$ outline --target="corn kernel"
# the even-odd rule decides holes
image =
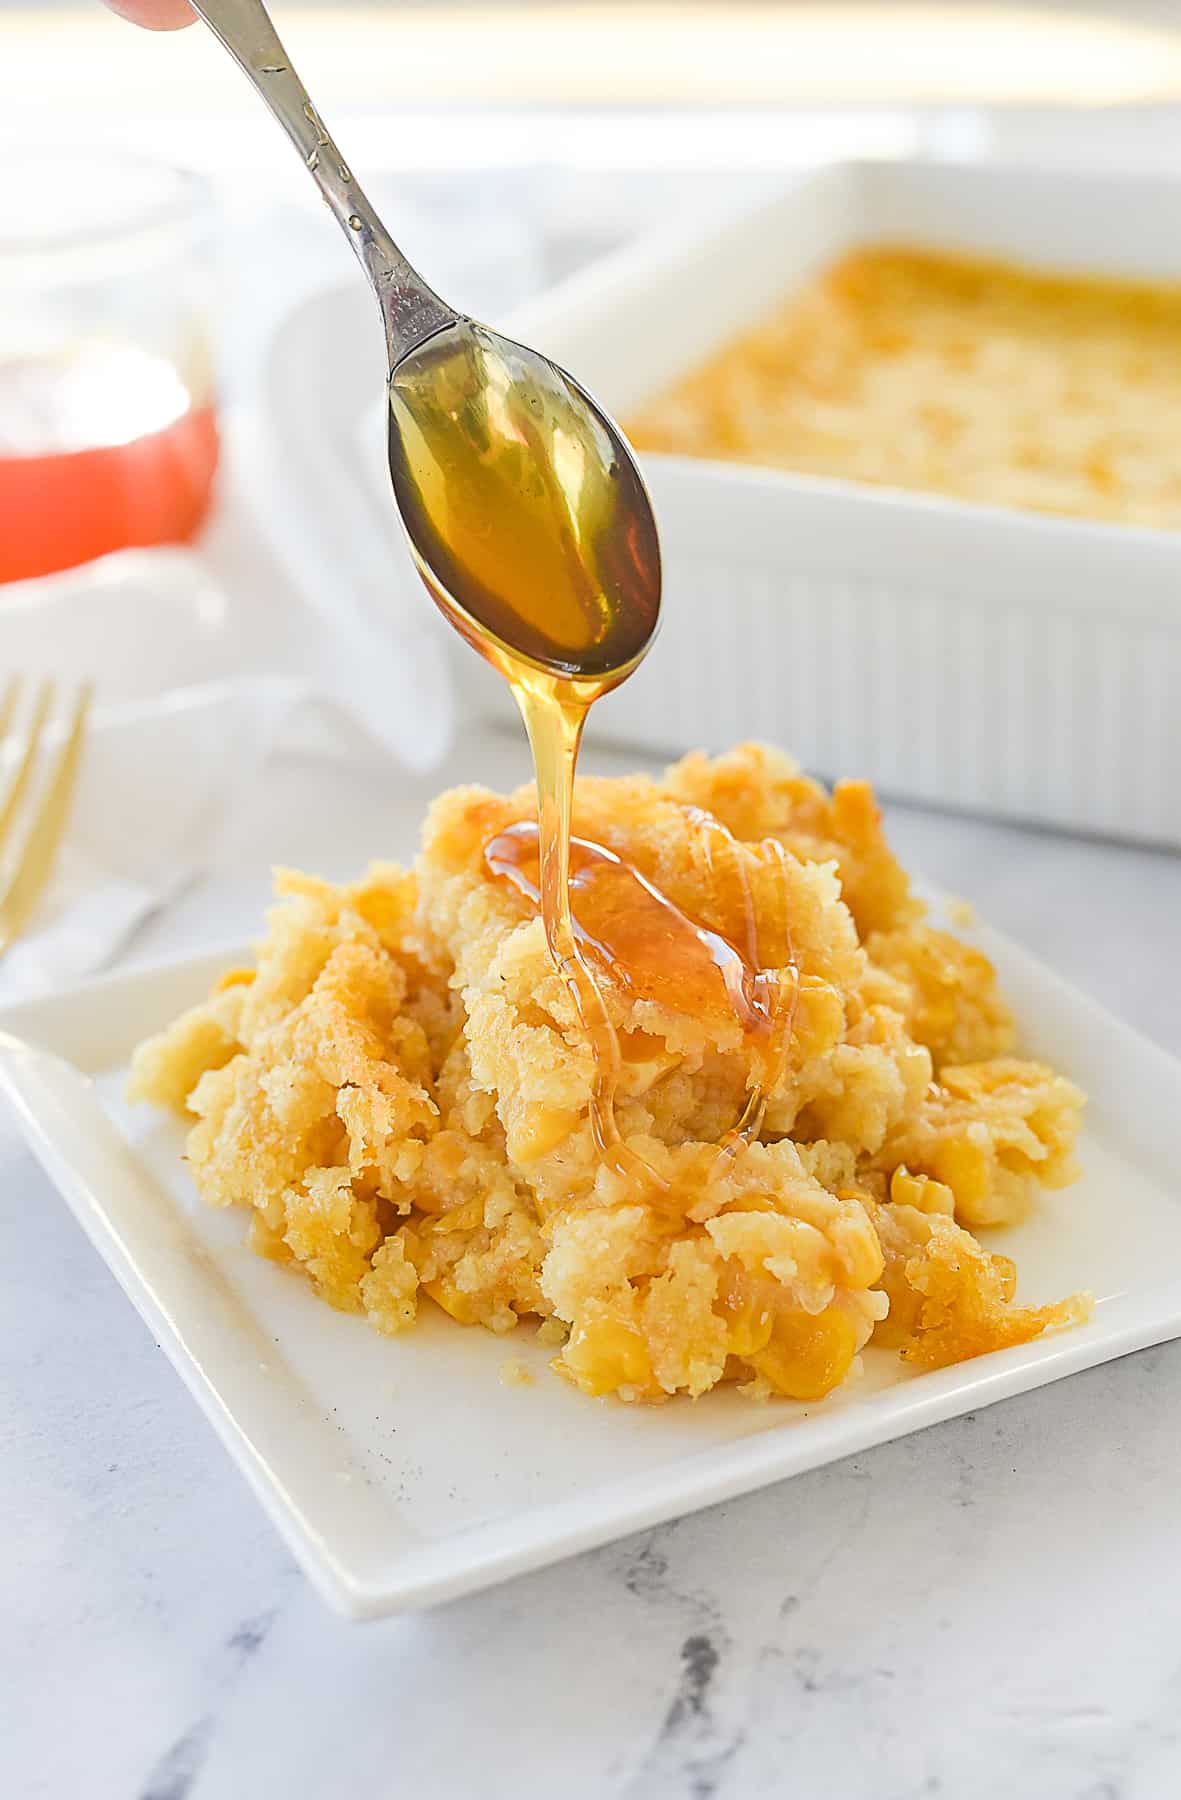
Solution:
[[[768,1345],[747,1358],[753,1367],[780,1393],[800,1401],[820,1399],[845,1379],[857,1350],[857,1332],[851,1317],[842,1307],[833,1305],[817,1316],[799,1312],[783,1314],[776,1321]]]
[[[844,1221],[837,1229],[833,1239],[840,1251],[836,1272],[838,1284],[860,1290],[872,1286],[880,1279],[884,1265],[884,1257],[880,1241],[872,1225],[867,1222]]]
[[[226,971],[214,985],[212,992],[217,994],[238,986],[247,986],[253,983],[255,976],[255,971],[250,968],[238,967]]]
[[[646,1388],[652,1385],[652,1370],[644,1339],[635,1327],[616,1320],[600,1319],[574,1328],[558,1364],[567,1373],[582,1391],[594,1397],[626,1387]]]
[[[731,1315],[726,1343],[727,1353],[746,1358],[764,1349],[770,1341],[774,1321],[772,1313],[752,1300],[747,1302]]]
[[[546,1155],[566,1139],[577,1125],[580,1115],[572,1109],[540,1106],[530,1108],[524,1123],[514,1132],[510,1147],[511,1159],[519,1165],[526,1165]]]
[[[457,1322],[464,1325],[473,1325],[479,1322],[479,1315],[472,1297],[460,1290],[449,1276],[443,1275],[423,1285],[423,1291]]]
[[[895,1169],[890,1181],[890,1200],[895,1204],[911,1206],[924,1213],[954,1215],[955,1197],[950,1187],[927,1176],[912,1174],[903,1163]]]
[[[469,1232],[479,1229],[483,1223],[483,1201],[475,1198],[425,1220],[422,1227],[424,1234],[443,1234],[462,1231]]]
[[[956,1209],[970,1211],[987,1201],[989,1186],[989,1160],[983,1149],[963,1138],[953,1138],[938,1145],[932,1158],[932,1174],[953,1191]]]
[[[800,979],[793,1033],[796,1061],[801,1062],[823,1053],[839,1041],[845,1021],[844,1005],[840,995],[830,983],[815,975],[805,974]]]
[[[769,1341],[774,1319],[772,1309],[766,1302],[766,1292],[758,1293],[753,1281],[735,1261],[731,1260],[722,1273],[715,1309],[726,1319],[728,1330],[726,1343],[727,1353],[745,1358],[764,1348]],[[764,1290],[769,1284],[762,1282]]]

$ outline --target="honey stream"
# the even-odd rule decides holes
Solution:
[[[538,796],[538,825],[518,824],[486,846],[487,867],[540,907],[550,956],[566,983],[594,1060],[590,1122],[600,1157],[648,1186],[660,1179],[623,1145],[614,1112],[622,1058],[606,995],[610,986],[692,1016],[738,1024],[751,1061],[746,1105],[721,1151],[757,1134],[787,1053],[798,987],[788,925],[782,853],[776,844],[753,853],[780,866],[773,944],[759,945],[759,922],[743,862],[755,847],[738,845],[715,819],[687,808],[714,891],[713,916],[733,926],[733,936],[691,918],[639,872],[603,846],[572,837],[574,777],[583,729],[591,706],[630,674],[651,642],[660,605],[659,552],[640,478],[628,453],[574,382],[503,339],[478,327],[433,339],[390,379],[390,408],[398,455],[390,455],[402,512],[424,582],[451,622],[509,683],[529,734]]]
[[[740,845],[714,817],[686,807],[686,822],[699,834],[718,916],[739,922],[742,942],[688,915],[639,870],[602,844],[572,835],[574,779],[583,726],[595,695],[566,693],[569,682],[524,671],[509,676],[530,739],[538,796],[538,824],[523,820],[494,837],[485,848],[486,865],[539,907],[552,960],[567,984],[592,1053],[594,1074],[589,1121],[599,1153],[612,1167],[647,1187],[663,1185],[660,1176],[622,1143],[614,1110],[621,1069],[620,1044],[605,997],[605,982],[629,997],[698,1019],[738,1024],[751,1061],[747,1097],[740,1119],[718,1146],[724,1155],[760,1133],[769,1094],[781,1078],[790,1042],[799,988],[788,919],[784,851],[773,839],[757,847]],[[754,854],[773,874],[772,943],[761,945],[758,913],[743,859]]]

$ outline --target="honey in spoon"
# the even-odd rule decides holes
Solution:
[[[658,542],[651,504],[631,452],[613,424],[573,380],[545,358],[471,321],[457,320],[397,363],[390,380],[390,470],[395,493],[416,560],[430,591],[454,625],[514,682],[524,669],[578,683],[585,704],[630,674],[651,643],[659,617],[661,573]]]

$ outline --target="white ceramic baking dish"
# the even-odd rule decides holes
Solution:
[[[1081,522],[761,469],[656,455],[645,458],[660,521],[667,573],[664,635],[641,672],[599,710],[597,732],[650,748],[721,747],[752,734],[784,743],[818,772],[870,774],[887,793],[1085,830],[1181,846],[1181,533]],[[1181,278],[1181,183],[913,161],[833,164],[803,176],[758,210],[629,248],[540,297],[506,324],[568,366],[620,416],[763,313],[825,262],[853,245],[884,239],[990,253],[1056,268]],[[472,707],[502,709],[504,691],[464,656],[454,663]]]

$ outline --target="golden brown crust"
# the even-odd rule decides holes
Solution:
[[[829,268],[759,324],[649,403],[628,421],[629,437],[643,449],[735,460],[1048,512],[1171,527],[1181,524],[1181,474],[1171,422],[1181,405],[1181,289],[1088,277],[1060,277],[1026,268],[894,246],[857,250]]]

